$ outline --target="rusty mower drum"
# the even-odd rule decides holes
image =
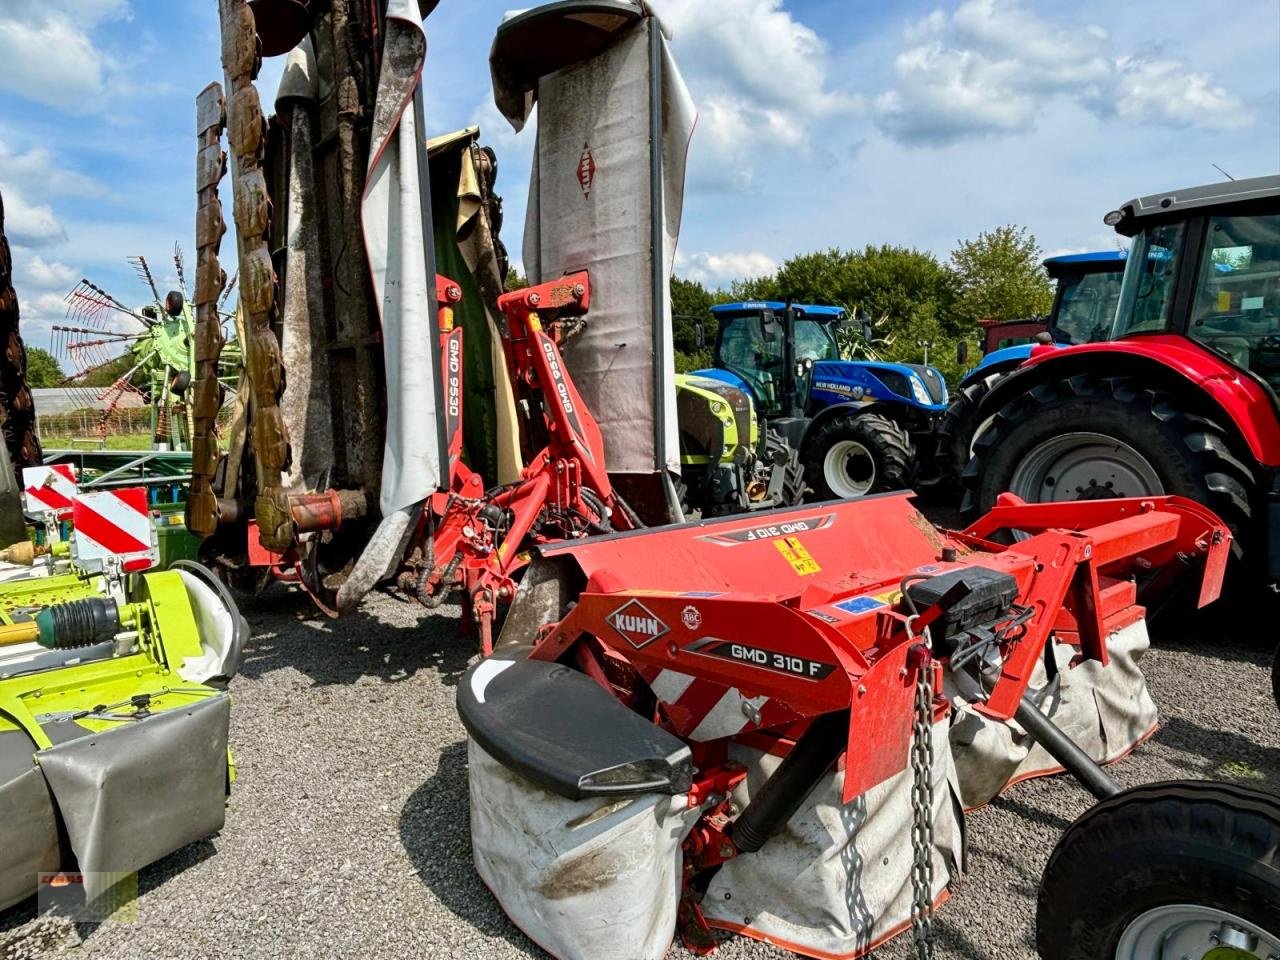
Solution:
[[[1192,593],[1202,606],[1218,596],[1232,541],[1227,527],[1208,508],[1175,496],[1032,505],[1007,495],[962,533],[936,529],[900,494],[670,527],[599,536],[537,548],[492,655],[474,665],[459,685],[458,708],[468,732],[472,838],[476,868],[510,918],[549,953],[563,960],[660,960],[676,935],[695,953],[714,951],[717,931],[737,933],[814,958],[859,958],[897,935],[912,935],[917,958],[933,956],[932,916],[963,878],[964,811],[984,804],[1024,778],[1068,771],[1100,802],[1066,830],[1044,873],[1038,908],[1038,948],[1045,959],[1267,960],[1280,954],[1280,800],[1260,792],[1215,783],[1166,783],[1123,791],[1105,770],[1155,732],[1158,715],[1139,666],[1149,644],[1136,574],[1172,563],[1199,575]]]

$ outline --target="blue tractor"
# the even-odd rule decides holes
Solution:
[[[1118,302],[1126,255],[1118,250],[1056,256],[1045,260],[1043,265],[1049,277],[1057,283],[1054,301],[1048,317],[984,324],[983,358],[963,376],[950,405],[937,425],[935,461],[931,482],[949,490],[958,490],[959,478],[970,458],[971,448],[979,425],[977,415],[978,407],[997,381],[1011,373],[1030,357],[1032,349],[1039,345],[1065,346],[1107,340]]]
[[[850,322],[840,307],[763,301],[746,301],[715,306],[711,309],[719,324],[714,347],[715,368],[696,371],[697,375],[724,381],[748,393],[767,425],[799,453],[806,483],[816,499],[848,498],[910,487],[917,476],[917,449],[929,449],[932,427],[948,405],[945,380],[936,369],[923,365],[878,361],[842,361],[834,331]]]

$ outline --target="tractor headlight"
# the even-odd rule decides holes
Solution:
[[[915,375],[911,375],[909,379],[913,396],[916,402],[927,405],[931,403],[931,399],[927,390],[921,379]]]

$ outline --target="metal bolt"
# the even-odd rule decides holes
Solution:
[[[860,684],[857,689],[858,696],[863,696],[867,693],[867,688],[863,685]]]
[[[539,304],[541,299],[539,294],[535,292],[528,295],[527,301],[530,305],[535,306]]]
[[[581,298],[585,292],[585,288],[583,284],[576,284],[573,288],[573,295],[577,298]]]

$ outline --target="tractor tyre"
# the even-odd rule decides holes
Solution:
[[[964,496],[960,513],[970,523],[989,510],[1000,493],[1008,491],[1031,503],[1172,494],[1192,499],[1213,509],[1234,532],[1233,553],[1238,557],[1247,551],[1250,536],[1254,480],[1251,469],[1231,448],[1226,431],[1214,421],[1180,407],[1175,396],[1126,377],[1102,378],[1085,374],[1037,385],[996,412],[977,439],[963,476]]]
[[[1041,881],[1037,909],[1037,949],[1043,960],[1156,960],[1266,958],[1280,954],[1280,797],[1232,784],[1203,781],[1178,781],[1144,785],[1121,793],[1094,806],[1066,830],[1051,855]]]
[[[963,472],[971,457],[973,444],[979,427],[978,408],[998,377],[992,376],[963,386],[956,394],[938,422],[935,433],[936,441],[934,456],[935,479],[931,485],[939,497],[946,495],[958,496]]]
[[[774,464],[784,473],[779,506],[793,506],[801,504],[809,490],[805,477],[805,471],[797,451],[789,445],[783,436],[775,430],[766,429],[765,444],[765,458],[768,463]]]
[[[826,422],[806,441],[803,454],[804,477],[816,500],[849,499],[884,491],[909,489],[914,479],[915,457],[912,441],[906,430],[890,418],[873,412],[855,415],[835,417]]]
[[[1273,697],[1276,703],[1278,708],[1280,708],[1280,647],[1278,647],[1275,654],[1272,662],[1271,675]]]

